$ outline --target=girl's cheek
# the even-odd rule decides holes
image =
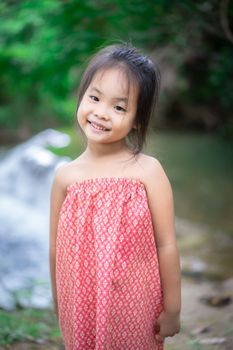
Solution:
[[[79,119],[82,115],[84,112],[85,108],[83,108],[83,104],[81,103],[79,106],[78,110],[77,111],[77,119]]]
[[[77,119],[77,123],[78,121],[79,125],[82,123],[82,117],[81,119],[82,112],[80,107],[79,106],[76,117]]]
[[[79,106],[77,113],[77,115],[82,115],[80,114],[87,113],[90,109],[90,103],[84,101],[86,100],[83,99]]]

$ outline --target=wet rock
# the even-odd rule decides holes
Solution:
[[[231,296],[224,296],[218,295],[214,295],[212,296],[202,296],[200,299],[200,301],[209,306],[217,307],[221,307],[229,305],[232,301],[232,300]]]

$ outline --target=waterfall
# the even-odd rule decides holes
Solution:
[[[71,160],[67,157],[62,158],[55,155],[46,148],[47,146],[60,147],[64,147],[69,144],[70,140],[68,135],[62,133],[51,129],[47,129],[21,144],[8,151],[0,160],[0,265],[0,307],[7,309],[13,309],[16,307],[48,307],[51,303],[51,297],[49,275],[49,262],[48,258],[49,238],[49,206],[50,192],[55,170],[61,165]]]

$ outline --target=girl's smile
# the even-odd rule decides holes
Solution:
[[[93,129],[93,131],[103,131],[107,132],[105,131],[110,131],[110,129],[105,127],[105,126],[101,124],[94,121],[88,120],[88,122],[91,126]]]
[[[119,67],[98,71],[95,75],[85,93],[79,106],[77,114],[78,121],[87,138],[88,142],[108,143],[123,142],[125,138],[134,126],[135,117],[137,108],[138,87],[130,86],[126,74]]]

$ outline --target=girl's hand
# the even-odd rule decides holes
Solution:
[[[157,321],[156,326],[156,338],[159,342],[163,342],[164,341],[166,337],[171,337],[180,332],[180,315],[178,314],[171,314],[167,312],[163,311],[160,315]]]

